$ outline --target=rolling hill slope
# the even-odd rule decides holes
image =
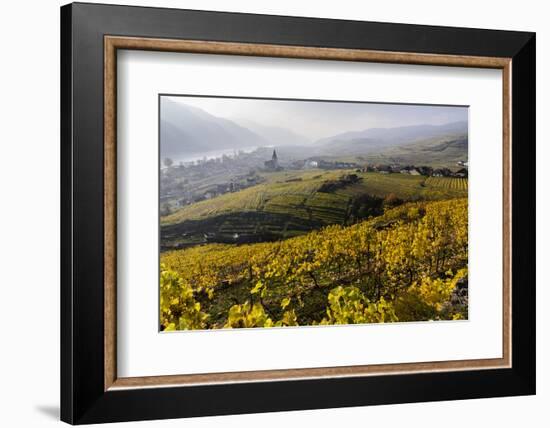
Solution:
[[[457,187],[456,189],[426,184],[426,177],[397,174],[359,173],[352,170],[311,170],[265,174],[267,182],[233,193],[229,193],[184,207],[161,219],[161,232],[164,249],[208,242],[238,243],[268,241],[295,236],[331,224],[349,224],[358,219],[381,214],[383,198],[392,193],[398,198],[408,201],[424,199],[432,200],[466,196],[467,190]],[[357,180],[343,181],[343,177],[356,174]]]
[[[319,140],[314,144],[324,152],[328,153],[355,154],[363,154],[384,151],[390,148],[407,146],[418,142],[429,141],[440,139],[450,139],[462,138],[467,140],[468,130],[468,126],[467,122],[454,122],[441,125],[420,125],[389,128],[371,128],[360,131],[345,132],[340,134]]]

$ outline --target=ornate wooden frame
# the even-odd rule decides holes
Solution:
[[[510,32],[221,13],[82,4],[62,7],[62,388],[62,420],[80,423],[370,404],[534,393],[534,257],[525,257],[534,254],[534,41],[534,34]],[[494,359],[278,370],[133,378],[117,378],[116,368],[116,50],[129,49],[216,54],[494,68],[503,70],[503,94],[503,358]],[[213,407],[207,405],[205,397],[224,398],[224,402]],[[322,389],[324,396],[315,400],[308,392]],[[260,391],[270,398],[264,402],[253,399]],[[143,405],[163,401],[163,406]],[[288,32],[282,35],[277,29],[285,27]],[[236,393],[247,400],[232,398]],[[90,220],[88,212],[98,217]]]

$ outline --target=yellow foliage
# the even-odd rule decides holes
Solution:
[[[243,305],[235,305],[230,308],[227,322],[224,327],[227,328],[241,328],[264,327],[273,327],[273,321],[267,315],[263,307],[259,302],[252,305],[248,300]]]
[[[205,327],[208,315],[202,312],[200,303],[195,300],[192,288],[175,271],[168,269],[161,263],[160,282],[160,324],[165,331],[188,329],[200,329]]]
[[[206,318],[196,314],[202,314],[200,306],[195,307],[194,296],[204,295],[203,303],[213,298],[221,287],[230,287],[236,284],[246,284],[253,298],[260,300],[253,304],[248,301],[230,307],[225,327],[266,327],[282,325],[297,325],[303,314],[304,300],[313,293],[325,289],[328,296],[322,323],[360,323],[438,319],[456,319],[467,315],[449,309],[449,301],[458,281],[467,276],[468,246],[468,221],[467,198],[443,201],[410,203],[386,211],[382,216],[347,227],[334,225],[297,237],[277,242],[242,245],[209,244],[162,254],[161,285],[161,322],[166,329],[204,328]],[[267,315],[266,309],[275,314],[277,320]],[[190,314],[181,318],[180,313]],[[178,280],[171,278],[177,273]]]

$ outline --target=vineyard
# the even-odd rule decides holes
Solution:
[[[260,242],[291,238],[331,224],[347,225],[369,217],[379,215],[383,198],[391,194],[404,201],[435,200],[465,197],[467,193],[467,179],[414,176],[403,174],[381,174],[373,172],[358,172],[354,170],[308,171],[284,172],[265,174],[266,182],[234,193],[229,193],[207,200],[188,205],[161,219],[161,230],[164,249],[170,249],[210,242],[235,243]],[[327,184],[337,182],[345,175],[355,175],[357,180],[344,186],[332,188]],[[367,194],[371,200],[364,199]]]
[[[453,191],[468,191],[468,178],[443,177],[427,177],[425,184],[431,187],[440,188]]]
[[[335,224],[288,239],[254,244],[206,244],[162,253],[160,278],[161,296],[160,329],[165,330],[270,327],[456,319],[467,319],[467,272],[468,248],[467,199],[463,197],[444,201],[407,203],[392,209],[386,208],[382,215],[350,225]],[[436,177],[424,185],[429,189],[452,184],[440,183]],[[463,187],[468,183],[456,181]]]

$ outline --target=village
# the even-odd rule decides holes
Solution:
[[[397,164],[386,165],[382,164],[372,165],[367,165],[359,169],[357,172],[377,172],[382,174],[401,173],[399,174],[419,175],[429,177],[445,177],[468,178],[468,161],[457,161],[457,167],[462,167],[455,172],[448,168],[434,168],[427,166],[420,166],[408,165],[404,166]]]
[[[448,168],[434,168],[427,166],[421,166],[393,164],[374,164],[376,165],[353,163],[355,162],[331,161],[320,158],[309,158],[309,159],[293,161],[289,169],[325,169],[329,170],[338,169],[356,169],[356,172],[377,172],[383,174],[399,173],[403,174],[439,177],[445,177],[468,178],[468,161],[459,161],[455,164],[461,168],[454,172]],[[284,169],[279,163],[276,151],[274,149],[271,160],[264,162],[264,168],[268,171],[280,171]]]
[[[161,215],[168,215],[174,210],[191,204],[216,197],[228,193],[233,193],[261,183],[266,179],[260,174],[273,172],[317,169],[326,170],[355,170],[355,172],[373,172],[381,174],[404,174],[429,177],[443,177],[468,178],[468,162],[460,160],[456,164],[458,169],[453,171],[449,168],[433,168],[429,166],[424,166],[393,164],[373,164],[354,162],[348,162],[315,157],[287,162],[282,165],[274,148],[270,160],[262,160],[258,153],[240,153],[233,157],[226,156],[184,164],[173,165],[171,159],[164,159],[165,168],[161,169],[161,179],[163,192],[160,196],[160,205]],[[265,157],[266,151],[261,150]]]

